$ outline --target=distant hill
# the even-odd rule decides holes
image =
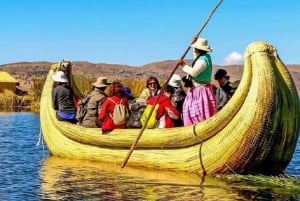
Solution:
[[[120,79],[133,79],[131,78],[146,79],[150,76],[155,76],[162,80],[166,80],[168,76],[172,71],[175,67],[177,61],[171,60],[167,60],[165,61],[160,61],[147,64],[142,66],[136,67],[125,65],[116,64],[96,63],[98,64],[83,61],[79,61],[73,62],[73,73],[78,74],[83,74],[91,77],[104,76],[108,77],[109,80]],[[48,62],[40,61],[35,62],[23,62],[0,65],[0,71],[6,71],[8,72],[23,84],[24,87],[30,83],[33,76],[42,75],[47,75],[49,68],[52,63]],[[214,65],[213,70],[213,74],[217,69],[222,68],[226,69],[232,80],[233,81],[241,79],[243,71],[243,65],[238,65],[222,66]],[[288,69],[292,76],[298,90],[299,95],[300,93],[300,65],[296,64],[290,64],[292,65],[287,65]],[[182,75],[186,74],[181,70],[180,66],[175,73]]]

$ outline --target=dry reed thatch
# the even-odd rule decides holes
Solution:
[[[285,66],[277,55],[274,46],[264,42],[253,42],[246,50],[243,77],[235,94],[220,112],[211,118],[193,126],[164,129],[146,129],[130,159],[128,165],[142,168],[161,169],[176,171],[185,171],[199,174],[246,173],[254,173],[277,174],[282,172],[292,158],[298,138],[299,128],[299,104],[298,95],[293,81]],[[50,70],[43,91],[41,102],[41,124],[44,137],[50,151],[54,155],[63,157],[102,161],[121,165],[128,151],[139,132],[139,129],[115,129],[107,135],[101,135],[100,130],[85,128],[65,122],[57,121],[52,105],[51,96],[53,83],[51,77],[55,71]]]

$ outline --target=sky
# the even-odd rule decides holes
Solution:
[[[42,61],[57,62],[67,58],[72,61],[86,61],[94,63],[124,64],[134,66],[140,66],[154,62],[169,60],[178,60],[189,46],[194,36],[198,33],[219,0],[0,0],[0,54],[0,65],[9,63]],[[265,41],[275,46],[282,61],[286,64],[300,64],[300,0],[277,1],[273,0],[224,0],[211,18],[199,36],[206,38],[213,49],[211,56],[214,64],[219,65],[242,64],[244,51],[251,42],[258,41]],[[190,50],[185,59],[193,59],[192,54]]]

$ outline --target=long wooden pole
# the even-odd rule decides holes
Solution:
[[[195,36],[193,41],[192,42],[188,47],[183,54],[180,59],[183,60],[189,51],[191,47],[190,45],[194,43],[196,38],[197,38],[208,23],[214,13],[221,4],[223,0],[219,0],[219,1],[210,14],[198,32]],[[121,167],[124,168],[126,165],[138,142],[142,135],[146,127],[151,115],[149,115],[149,116],[146,120],[145,124],[144,125],[140,131],[136,139],[132,145],[126,157],[123,162]],[[172,76],[175,72],[179,66],[178,61],[175,67],[171,73],[168,78],[165,82],[154,104],[154,105],[158,103],[159,98],[163,92],[163,89],[166,87]],[[154,110],[154,108],[153,106],[149,114],[151,114]]]

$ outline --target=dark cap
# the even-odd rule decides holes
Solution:
[[[124,87],[124,93],[128,96],[132,96],[131,91],[132,90],[128,87]]]
[[[219,69],[219,71],[218,69],[214,76],[214,79],[217,80],[218,80],[226,76],[227,75],[227,71],[223,69]]]

